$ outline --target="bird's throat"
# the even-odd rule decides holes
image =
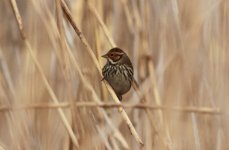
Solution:
[[[108,58],[108,61],[112,64],[114,65],[118,63],[118,61],[113,61],[112,59]]]

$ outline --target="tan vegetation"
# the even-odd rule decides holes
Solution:
[[[0,150],[35,149],[59,150],[78,149],[83,150],[118,149],[175,150],[218,150],[229,149],[227,141],[229,134],[228,105],[229,91],[229,49],[229,2],[224,0],[89,0],[0,0]],[[121,104],[107,83],[102,82],[101,67],[106,63],[100,56],[116,45],[127,52],[133,63],[135,72],[135,78],[139,85],[124,96]]]

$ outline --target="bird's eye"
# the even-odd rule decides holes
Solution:
[[[110,56],[111,57],[113,57],[115,55],[111,53]]]

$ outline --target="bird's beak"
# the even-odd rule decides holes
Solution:
[[[103,55],[100,57],[107,58],[107,55],[105,55],[107,54]]]

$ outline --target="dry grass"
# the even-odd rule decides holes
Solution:
[[[229,77],[228,71],[229,67],[229,43],[229,2],[225,0],[172,0],[116,0],[112,1],[104,0],[70,0],[66,1],[69,12],[63,5],[64,0],[19,0],[16,5],[15,0],[0,0],[0,7],[0,143],[0,149],[53,149],[57,150],[78,149],[86,150],[95,149],[134,149],[150,149],[193,150],[229,149],[227,141],[229,137],[228,103]],[[131,91],[124,96],[124,102],[120,105],[110,87],[101,82],[101,68],[105,62],[100,56],[115,46],[121,47],[128,53],[134,65],[136,78],[139,84],[139,89]],[[140,147],[141,140],[145,147]]]

